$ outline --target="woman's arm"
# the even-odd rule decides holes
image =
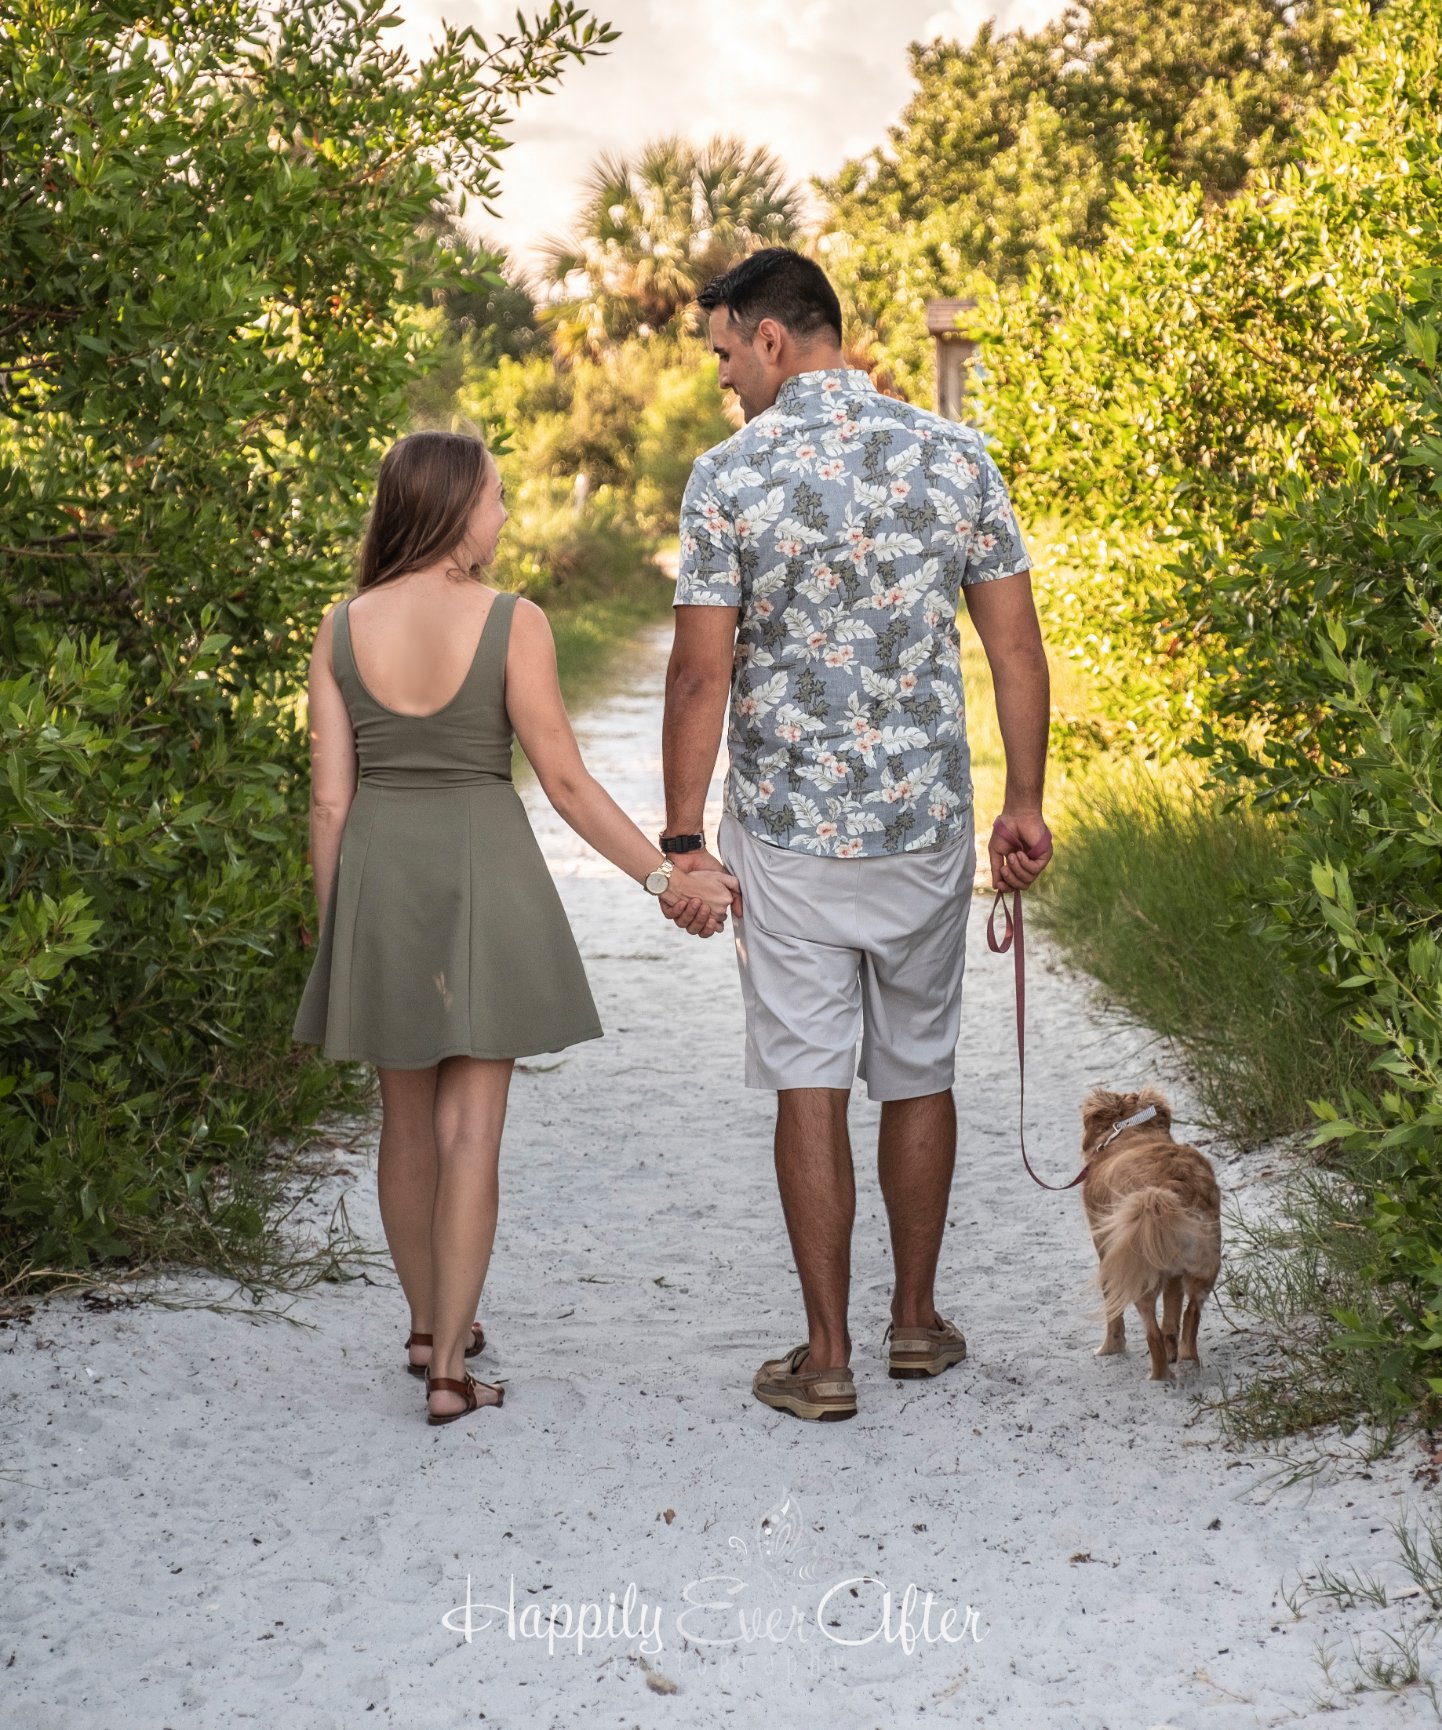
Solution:
[[[324,926],[335,879],[342,835],[357,785],[358,763],[352,726],[344,698],[331,669],[331,644],[334,627],[332,608],[322,618],[311,656],[308,687],[308,722],[311,751],[310,856],[315,881],[320,927]]]
[[[663,856],[585,768],[560,693],[553,638],[544,612],[524,598],[515,607],[506,667],[506,705],[515,733],[552,806],[564,821],[608,860],[639,883],[662,862]],[[687,897],[697,899],[718,916],[729,910],[736,881],[719,871],[695,872],[686,874],[685,895],[663,896],[662,905],[674,916]]]

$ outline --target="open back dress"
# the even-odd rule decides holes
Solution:
[[[453,1055],[503,1059],[554,1051],[603,1035],[581,960],[560,899],[512,780],[512,729],[505,705],[505,665],[516,596],[500,593],[490,607],[472,663],[458,692],[441,709],[423,716],[404,715],[381,704],[367,689],[354,662],[346,600],[334,610],[331,665],[352,721],[359,762],[359,780],[343,833],[333,893],[292,1033],[297,1042],[319,1045],[326,1057],[398,1069],[422,1069]]]

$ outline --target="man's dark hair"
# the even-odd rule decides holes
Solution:
[[[842,338],[842,315],[838,297],[820,266],[792,249],[773,247],[755,252],[707,284],[697,296],[698,305],[708,313],[723,306],[750,341],[763,317],[773,318],[799,339],[810,339],[829,327],[839,344]]]

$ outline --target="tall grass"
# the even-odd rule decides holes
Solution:
[[[1300,1470],[1310,1471],[1338,1449],[1331,1425],[1353,1439],[1346,1451],[1364,1460],[1387,1453],[1405,1429],[1395,1393],[1399,1364],[1387,1351],[1350,1349],[1338,1336],[1338,1314],[1351,1314],[1360,1329],[1383,1331],[1395,1302],[1374,1234],[1366,1228],[1372,1202],[1368,1187],[1347,1170],[1302,1164],[1289,1170],[1267,1206],[1242,1212],[1230,1208],[1225,1228],[1225,1294],[1228,1302],[1246,1313],[1271,1345],[1269,1360],[1207,1398],[1223,1435],[1234,1444],[1261,1443],[1275,1449],[1287,1438],[1318,1431],[1309,1449],[1288,1449],[1285,1456]],[[1426,1400],[1426,1388],[1413,1389],[1417,1405]]]
[[[1056,858],[1029,901],[1029,911],[1070,960],[1140,1021],[1175,1042],[1188,1064],[1199,1099],[1215,1128],[1241,1146],[1301,1131],[1315,1124],[1309,1100],[1341,1097],[1346,1084],[1370,1086],[1368,1054],[1321,978],[1289,970],[1263,933],[1262,897],[1279,873],[1284,835],[1277,822],[1245,807],[1227,810],[1221,794],[1205,791],[1198,769],[1183,759],[1157,767],[1111,752],[1080,768],[1067,753],[1076,724],[1053,734],[1059,747],[1048,766],[1047,813],[1057,841]],[[987,663],[976,632],[962,615],[961,652],[979,833],[1004,806],[1005,760]],[[1094,703],[1085,675],[1073,659],[1051,653],[1053,717],[1086,717]]]
[[[1243,1146],[1303,1130],[1315,1122],[1309,1100],[1340,1097],[1345,1085],[1364,1085],[1370,1059],[1319,974],[1290,970],[1263,932],[1265,887],[1278,876],[1284,837],[1276,821],[1244,807],[1231,808],[1184,762],[1155,767],[1113,757],[1072,783],[1059,824],[1057,855],[1036,899],[1035,914],[1071,958],[1144,1023],[1176,1042],[1189,1063],[1200,1100],[1214,1125]]]

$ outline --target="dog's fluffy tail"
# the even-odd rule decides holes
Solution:
[[[1148,1185],[1125,1195],[1095,1226],[1100,1262],[1098,1275],[1108,1320],[1116,1318],[1158,1285],[1162,1274],[1177,1271],[1191,1259],[1190,1252],[1201,1225],[1171,1189]]]

